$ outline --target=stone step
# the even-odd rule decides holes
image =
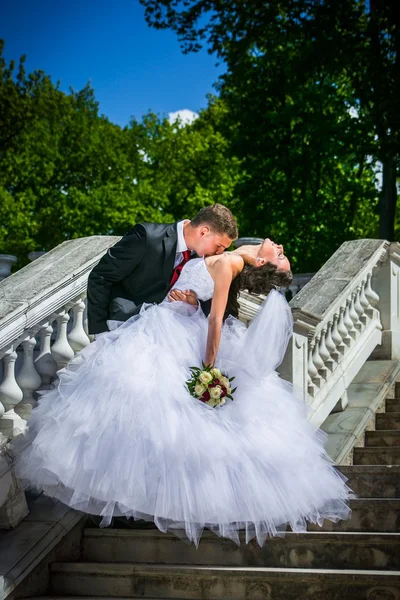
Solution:
[[[309,523],[307,529],[311,531],[358,532],[390,532],[394,533],[400,531],[400,499],[356,499],[349,502],[352,512],[351,516],[348,520],[340,521],[335,523],[326,519],[321,527],[318,525]]]
[[[337,469],[348,479],[346,483],[359,497],[368,498],[400,498],[400,466],[372,465],[354,465],[350,466],[341,466]]]
[[[376,431],[365,431],[365,447],[380,447],[384,446],[389,447],[400,446],[400,431],[388,430],[380,430]]]
[[[164,534],[157,530],[101,529],[88,528],[84,530],[82,560],[86,562],[117,562],[167,564],[173,558],[174,564],[230,566],[248,566],[302,568],[373,569],[400,570],[400,534],[386,533],[334,533],[310,532],[303,534],[287,533],[284,538],[270,538],[261,549],[255,539],[246,544],[243,537],[241,546],[208,532],[204,532],[198,549],[193,545],[184,544],[179,538],[172,534]]]
[[[212,600],[264,600],[268,598],[276,600],[322,598],[326,600],[334,600],[397,599],[400,583],[400,571],[392,571],[291,569],[254,567],[218,567],[174,565],[147,565],[111,563],[52,563],[51,568],[51,593],[63,595],[136,598],[143,598],[200,600],[205,598]]]
[[[400,412],[391,412],[387,413],[376,413],[376,430],[400,430]]]
[[[335,523],[326,519],[321,527],[316,524],[308,523],[307,531],[320,532],[331,532],[390,533],[400,532],[400,498],[380,497],[382,498],[359,498],[348,501],[352,512],[349,519]],[[111,529],[122,529],[146,531],[157,531],[156,526],[135,529],[129,527],[129,523],[125,522],[127,526],[122,525],[108,528]],[[87,529],[93,528],[89,520]]]
[[[358,465],[400,465],[400,447],[389,447],[367,448],[360,448],[358,447],[353,449],[353,464]]]
[[[386,413],[391,412],[400,412],[400,398],[396,398],[390,399],[387,398],[385,402],[385,409]]]

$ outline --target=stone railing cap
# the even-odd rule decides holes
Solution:
[[[46,294],[51,290],[60,286],[68,285],[69,281],[73,282],[77,276],[87,269],[91,269],[94,264],[105,251],[119,240],[119,236],[90,236],[92,237],[80,238],[66,241],[7,278],[0,282],[0,323],[10,312],[27,309],[34,300]]]
[[[379,250],[385,251],[389,245],[388,241],[376,239],[362,239],[344,242],[340,247],[306,285],[295,295],[290,304],[294,316],[300,312],[311,317],[317,322],[322,320],[331,306],[351,283],[354,278],[366,267],[375,254],[379,254]]]

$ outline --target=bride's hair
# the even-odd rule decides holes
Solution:
[[[272,289],[276,289],[288,287],[292,281],[293,277],[292,272],[278,269],[276,265],[267,261],[264,265],[257,267],[246,264],[240,274],[232,281],[229,292],[225,314],[225,318],[230,315],[238,317],[239,311],[239,306],[238,297],[241,290],[247,290],[249,293],[267,295]]]

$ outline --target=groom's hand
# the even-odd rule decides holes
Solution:
[[[191,290],[187,290],[183,291],[175,289],[169,293],[168,297],[169,301],[173,302],[174,301],[178,301],[185,302],[194,306],[197,306],[198,304],[197,296],[195,292]]]

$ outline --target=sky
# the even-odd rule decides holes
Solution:
[[[149,110],[167,116],[178,111],[186,110],[185,116],[190,119],[192,112],[196,113],[207,105],[206,93],[215,92],[213,85],[224,68],[216,66],[216,57],[210,55],[204,50],[197,54],[183,55],[176,34],[170,30],[158,31],[149,27],[144,18],[144,9],[138,0],[0,0],[0,38],[5,40],[4,58],[18,60],[22,54],[27,54],[26,67],[27,73],[39,68],[49,75],[55,84],[60,79],[62,90],[67,92],[71,86],[78,91],[89,81],[94,89],[100,112],[105,115],[113,122],[123,126],[128,124],[132,116],[139,119]]]

